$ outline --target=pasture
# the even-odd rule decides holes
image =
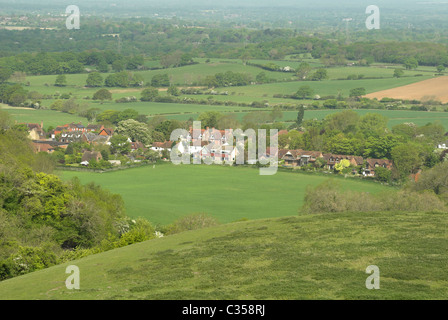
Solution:
[[[213,216],[223,223],[231,222],[245,218],[250,219],[257,219],[295,215],[303,204],[305,192],[308,186],[315,186],[329,179],[333,174],[326,176],[312,174],[281,172],[271,176],[260,176],[259,171],[253,168],[212,165],[181,165],[164,164],[104,173],[61,171],[60,176],[66,180],[77,176],[83,184],[93,182],[100,185],[114,193],[120,194],[124,200],[128,215],[132,217],[144,217],[154,223],[161,225],[168,224],[180,217],[194,213],[205,213]],[[392,189],[376,183],[366,182],[348,178],[340,180],[343,187],[352,190],[359,190],[371,192],[378,192]]]
[[[306,215],[232,223],[168,236],[101,253],[0,282],[0,299],[57,300],[286,300],[430,300],[448,299],[448,278],[446,274],[446,249],[448,245],[447,220],[442,213],[381,213],[342,213]],[[366,289],[366,267],[374,264],[380,269],[380,290],[370,290]],[[80,271],[80,290],[68,290],[64,284],[68,276],[65,269],[69,265],[77,265]],[[174,195],[171,202],[181,197]]]

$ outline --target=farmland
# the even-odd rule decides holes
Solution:
[[[256,169],[200,165],[188,165],[178,166],[166,164],[105,173],[73,172],[65,171],[61,173],[64,179],[78,177],[82,183],[94,182],[115,193],[122,194],[129,215],[135,217],[143,216],[155,224],[167,224],[182,216],[194,213],[204,213],[214,216],[221,222],[230,222],[245,218],[250,219],[256,219],[276,217],[296,214],[303,203],[305,193],[307,186],[316,186],[330,177],[296,173],[279,172],[275,175],[262,177]],[[361,190],[371,192],[377,192],[394,189],[374,183],[363,182],[351,179],[341,179],[343,187],[349,190]]]
[[[250,104],[255,101],[264,101],[270,106],[261,110],[270,110],[277,104],[297,105],[301,103],[312,104],[310,100],[294,100],[273,96],[294,94],[300,86],[309,86],[315,94],[322,96],[338,96],[347,97],[352,89],[359,87],[365,88],[369,98],[377,93],[392,89],[400,90],[408,85],[418,85],[427,81],[440,81],[435,79],[432,70],[425,67],[415,70],[407,70],[404,77],[394,78],[392,69],[399,66],[373,65],[369,67],[334,67],[328,68],[329,79],[322,81],[290,81],[295,77],[289,73],[268,71],[252,66],[246,66],[238,59],[210,59],[209,63],[203,59],[197,59],[198,64],[176,68],[157,70],[137,71],[147,84],[156,74],[168,74],[171,83],[181,87],[189,87],[209,75],[230,71],[248,73],[253,79],[258,72],[265,72],[269,78],[276,79],[274,83],[252,85],[239,87],[217,88],[218,93],[226,92],[226,95],[179,95],[180,100],[192,98],[206,102],[185,104],[177,103],[145,102],[121,103],[106,101],[101,103],[90,99],[98,89],[85,87],[88,74],[67,74],[67,85],[62,87],[54,87],[56,76],[28,76],[25,81],[29,82],[28,91],[50,96],[64,94],[69,94],[86,108],[97,108],[102,111],[107,110],[116,110],[121,111],[131,108],[146,116],[163,115],[168,118],[181,120],[196,119],[199,114],[206,111],[234,112],[240,121],[248,112],[259,110],[245,106],[229,105],[212,105],[213,100],[224,104],[227,100],[235,104]],[[41,105],[47,110],[16,109],[11,107],[4,108],[19,122],[38,122],[43,121],[46,126],[56,126],[64,123],[77,122],[87,123],[86,119],[73,114],[65,114],[47,109],[57,98],[43,99]],[[436,119],[441,120],[445,126],[444,114],[433,114],[387,111],[375,111],[384,114],[391,119],[390,124],[411,121],[420,124]],[[129,96],[140,98],[141,88],[109,88],[113,100]],[[275,63],[280,66],[289,66],[296,67],[300,62],[296,60],[286,61],[262,60],[254,60],[253,63]],[[305,119],[319,118],[331,110],[308,110]],[[290,121],[295,119],[295,112],[284,111],[282,121]],[[353,74],[363,76],[363,80],[342,80]],[[311,65],[321,66],[315,59],[302,59]],[[160,96],[166,96],[166,89],[160,88]],[[104,73],[103,77],[109,75]]]
[[[440,77],[433,79],[428,79],[428,80],[392,89],[384,90],[366,95],[366,97],[371,98],[376,98],[380,100],[385,97],[397,99],[419,100],[423,100],[425,98],[430,98],[438,100],[444,103],[448,103],[448,95],[447,91],[448,83],[448,77]]]
[[[367,20],[364,4],[352,4],[341,10],[330,0],[305,4],[248,0],[217,3],[213,10],[198,2],[116,1],[112,4],[82,0],[81,14],[65,12],[51,0],[25,5],[26,0],[5,3],[0,22],[0,299],[65,300],[282,300],[317,299],[340,300],[447,299],[448,197],[448,38],[445,9],[439,3],[422,3],[397,6],[381,4],[381,29],[376,5]],[[262,129],[279,132],[265,142]],[[261,168],[269,165],[278,169],[263,176]],[[174,308],[161,308],[164,315],[180,312]],[[224,129],[234,129],[233,136],[223,135]],[[183,164],[175,165],[174,157],[182,157]],[[201,120],[201,130],[196,130],[194,120]],[[246,132],[244,140],[239,136],[237,128]],[[183,128],[182,134],[173,138],[177,128]],[[375,275],[374,289],[367,283]],[[75,267],[69,278],[67,266]],[[252,158],[254,148],[259,158]]]

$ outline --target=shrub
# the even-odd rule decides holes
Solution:
[[[177,220],[172,224],[167,227],[164,233],[168,234],[172,234],[179,233],[185,231],[194,230],[214,226],[218,224],[218,222],[215,218],[203,213],[197,213],[188,215]]]
[[[425,212],[434,211],[447,212],[447,209],[443,201],[438,198],[432,191],[419,192],[404,190],[393,192],[389,191],[377,194],[372,194],[363,192],[349,191],[343,191],[339,183],[333,180],[329,180],[313,189],[308,188],[306,192],[304,204],[302,208],[302,212],[309,213],[349,212],[399,211],[410,212]]]

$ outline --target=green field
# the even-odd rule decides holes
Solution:
[[[87,119],[79,116],[61,112],[50,110],[42,110],[22,108],[8,107],[3,106],[2,109],[8,112],[12,116],[14,120],[20,123],[38,123],[40,124],[42,120],[44,124],[44,128],[48,128],[50,126],[56,127],[56,126],[74,122],[76,123],[80,122],[87,125]]]
[[[176,104],[157,103],[147,102],[137,102],[139,103],[125,104],[103,103],[103,105],[97,104],[103,110],[111,109],[116,110],[124,110],[129,107],[141,113],[149,116],[162,115],[168,119],[187,120],[191,118],[196,119],[201,112],[210,111],[226,112],[235,113],[236,118],[241,121],[248,112],[261,110],[244,107],[218,106]],[[73,122],[87,124],[89,120],[78,116],[50,110],[44,110],[28,109],[3,106],[4,110],[11,114],[16,121],[22,123],[22,122],[37,123],[44,122],[44,127],[55,126]],[[440,121],[445,128],[448,128],[448,112],[432,112],[400,110],[363,110],[353,110],[362,115],[369,113],[379,113],[389,118],[388,127],[391,128],[395,125],[401,123],[412,122],[419,126],[425,125],[429,122]],[[320,120],[329,114],[343,111],[338,109],[336,110],[306,110],[304,119],[316,119]],[[283,118],[279,121],[295,121],[297,117],[297,111],[283,111]],[[270,113],[270,109],[262,109]]]
[[[348,300],[352,299],[371,300],[406,300],[425,299],[444,300],[448,298],[448,277],[446,273],[446,249],[448,245],[447,220],[444,214],[438,213],[343,213],[308,215],[232,223],[200,230],[186,232],[109,251],[0,282],[0,299],[55,300],[124,300],[128,299],[165,300],[292,300],[311,299]],[[68,290],[65,285],[67,265],[77,265],[80,271],[80,290]],[[380,271],[380,290],[368,290],[365,285],[367,277],[366,268],[371,265],[377,266]]]
[[[301,85],[310,85],[318,95],[324,96],[341,94],[347,96],[352,88],[364,87],[369,93],[401,86],[428,79],[434,77],[434,73],[427,70],[423,71],[419,70],[405,71],[405,76],[398,79],[393,77],[393,67],[376,66],[366,67],[332,67],[328,69],[329,80],[323,81],[308,81],[302,82],[290,80],[297,80],[293,73],[267,71],[257,67],[245,65],[239,60],[232,59],[224,60],[213,59],[209,64],[202,61],[205,59],[199,59],[201,63],[188,66],[158,70],[135,71],[143,77],[145,83],[149,83],[154,75],[165,73],[169,75],[171,83],[178,86],[188,86],[198,84],[208,76],[229,71],[250,74],[254,80],[258,73],[265,72],[268,77],[277,81],[276,83],[238,87],[218,88],[217,91],[225,91],[234,92],[235,96],[222,97],[233,101],[248,102],[263,98],[268,99],[271,103],[278,102],[283,102],[283,100],[272,100],[272,94],[294,94]],[[99,88],[84,88],[88,74],[66,74],[67,86],[59,87],[53,86],[57,75],[31,76],[25,78],[30,85],[26,89],[30,91],[36,91],[42,94],[69,93],[79,99],[92,96]],[[135,95],[139,98],[141,89],[109,88],[116,91],[113,95],[113,100],[124,96]],[[253,63],[267,63],[272,62],[281,66],[289,65],[296,68],[299,62],[262,60],[264,61],[253,61]],[[339,80],[353,74],[384,79],[344,80]],[[51,104],[51,100],[44,100],[43,105],[47,106]],[[103,79],[110,75],[102,73]],[[425,76],[414,77],[419,74],[423,74]]]
[[[163,164],[105,173],[98,173],[65,171],[61,172],[63,179],[68,179],[77,176],[82,183],[94,182],[115,193],[120,194],[124,200],[128,215],[132,217],[144,217],[153,223],[165,225],[172,222],[177,218],[193,213],[207,213],[217,218],[220,222],[225,223],[245,218],[250,219],[256,219],[295,215],[303,203],[306,186],[315,186],[327,180],[332,175],[326,176],[300,173],[280,172],[271,176],[260,176],[258,170],[251,168],[239,167],[196,165],[181,165]],[[365,182],[357,180],[341,178],[342,188],[372,192],[388,190],[389,188],[376,183]]]
[[[383,115],[389,119],[388,125],[389,129],[398,124],[412,122],[419,126],[438,121],[446,128],[448,129],[448,112],[432,112],[420,111],[398,110],[378,110],[361,109],[357,110],[353,110],[361,116],[370,113],[377,113]],[[305,120],[312,119],[320,120],[331,114],[344,111],[340,109],[334,110],[306,110],[304,118]],[[297,111],[282,111],[283,116],[280,121],[290,122],[297,120]],[[166,115],[166,118],[181,120],[186,120],[190,118],[196,119],[199,114],[196,113],[192,114]],[[241,121],[248,112],[244,111],[235,113],[237,119]],[[265,112],[270,112],[269,110]]]

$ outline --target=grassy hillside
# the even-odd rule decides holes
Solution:
[[[187,232],[141,243],[91,256],[12,279],[0,282],[0,299],[249,299],[448,299],[448,277],[446,273],[448,239],[446,215],[434,213],[345,213],[309,215],[233,223],[200,230]],[[67,265],[77,265],[80,270],[80,290],[68,290],[65,286],[65,281],[68,276],[65,272]],[[369,290],[364,286],[368,276],[365,272],[368,265],[377,265],[380,271],[380,290]]]
[[[330,178],[329,176],[279,172],[272,176],[260,176],[258,170],[250,168],[221,166],[193,165],[176,166],[171,164],[150,166],[120,171],[104,173],[76,172],[66,171],[62,172],[62,178],[67,179],[77,176],[83,184],[93,181],[114,193],[120,194],[124,200],[128,215],[135,217],[144,217],[154,223],[161,224],[168,224],[180,217],[193,213],[206,213],[215,217],[221,222],[225,223],[235,221],[243,218],[256,219],[295,215],[303,203],[305,193],[307,186],[315,186]],[[359,190],[371,192],[376,192],[393,189],[374,183],[363,182],[358,180],[341,178],[342,187],[352,190]]]

